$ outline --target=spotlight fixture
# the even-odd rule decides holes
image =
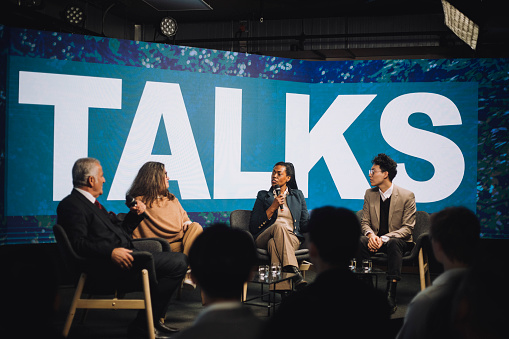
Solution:
[[[76,5],[70,5],[65,9],[64,16],[65,20],[74,25],[82,25],[85,19],[85,15],[83,9],[80,7]]]
[[[164,17],[161,21],[160,25],[161,33],[167,37],[171,37],[175,35],[177,33],[177,29],[178,29],[176,20],[171,17]]]

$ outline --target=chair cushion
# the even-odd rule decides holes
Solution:
[[[132,242],[135,248],[142,251],[146,251],[151,253],[155,253],[162,252],[162,247],[160,243],[156,241],[150,240],[139,239]]]

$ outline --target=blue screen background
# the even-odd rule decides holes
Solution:
[[[428,180],[433,174],[433,166],[425,160],[395,151],[384,141],[379,128],[379,115],[390,99],[402,94],[423,91],[440,93],[452,99],[462,114],[463,126],[434,127],[425,114],[412,114],[409,125],[442,135],[454,141],[463,152],[467,166],[463,182],[456,192],[439,203],[418,204],[417,209],[433,212],[459,201],[475,210],[481,221],[483,238],[509,238],[507,210],[508,209],[507,140],[508,113],[507,82],[509,67],[508,59],[375,60],[324,62],[313,62],[239,53],[67,34],[17,29],[0,26],[1,59],[0,80],[0,110],[2,125],[2,167],[3,217],[0,229],[0,244],[54,242],[51,228],[56,220],[55,211],[58,203],[49,199],[52,179],[53,107],[42,105],[19,105],[16,100],[18,88],[17,75],[19,70],[115,78],[122,79],[122,114],[108,109],[90,109],[89,155],[101,159],[107,178],[105,193],[109,189],[146,81],[176,82],[180,85],[209,190],[213,193],[214,91],[217,86],[243,89],[242,171],[270,171],[274,163],[284,159],[284,139],[280,132],[285,123],[285,92],[310,94],[310,130],[338,94],[377,94],[376,98],[348,129],[344,135],[366,176],[373,156],[380,151],[390,153],[397,162],[413,163],[408,173],[417,180]],[[310,171],[308,205],[310,209],[326,204],[341,205],[355,210],[362,209],[362,200],[341,199],[322,158]],[[206,225],[218,221],[227,222],[232,209],[251,209],[257,192],[253,192],[253,198],[239,201],[181,201],[193,221]],[[153,148],[153,154],[171,154],[162,122]],[[104,201],[107,208],[119,212],[125,209],[122,201]],[[178,183],[170,180],[170,189],[180,199]],[[107,147],[101,142],[108,138]],[[19,106],[33,106],[27,110]]]

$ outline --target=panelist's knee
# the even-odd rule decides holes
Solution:
[[[366,236],[362,236],[359,238],[360,246],[362,246],[367,247],[369,240],[370,239]]]
[[[184,254],[180,252],[176,253],[174,254],[176,254],[176,258],[175,259],[177,262],[177,270],[183,274],[184,274],[187,272],[189,264],[187,255]]]

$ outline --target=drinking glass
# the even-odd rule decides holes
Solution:
[[[264,279],[268,276],[269,272],[269,266],[267,265],[260,265],[258,269],[258,271],[260,279]]]
[[[272,277],[273,276],[277,276],[281,275],[281,265],[278,263],[272,263],[270,269]]]
[[[372,260],[366,259],[364,259],[363,262],[363,267],[365,272],[371,272],[372,270]]]
[[[356,258],[352,258],[350,261],[350,263],[349,268],[353,271],[357,270],[356,269]]]

